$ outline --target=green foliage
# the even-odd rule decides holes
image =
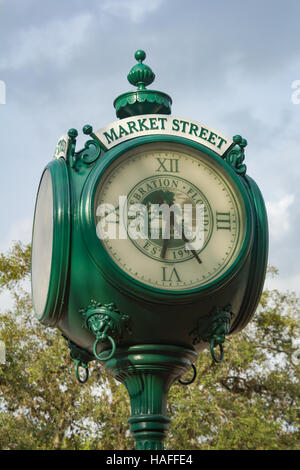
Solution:
[[[300,318],[299,301],[294,294],[268,290],[263,293],[259,307],[253,320],[244,331],[226,341],[226,351],[225,358],[221,366],[212,363],[208,352],[203,352],[197,361],[198,379],[187,390],[173,387],[169,396],[172,419],[171,435],[168,440],[168,448],[174,448],[204,449],[300,449],[300,395],[299,391],[300,365],[294,360],[295,352],[299,351],[299,346],[295,342],[300,332]]]
[[[300,444],[299,380],[300,368],[299,361],[295,360],[297,349],[296,340],[299,336],[299,301],[294,294],[268,290],[263,293],[257,313],[246,329],[226,341],[224,362],[220,365],[213,364],[208,351],[202,351],[197,362],[198,378],[191,386],[184,387],[174,383],[169,395],[169,415],[172,420],[166,449],[298,449]],[[0,313],[0,338],[6,344],[6,364],[0,366],[0,449],[133,449],[133,443],[128,433],[129,401],[125,387],[106,375],[100,364],[95,361],[90,365],[90,381],[84,385],[77,384],[74,375],[74,367],[65,341],[57,330],[43,328],[36,319],[32,311],[30,295],[21,289],[30,271],[30,248],[17,242],[7,255],[0,255],[0,287],[8,289],[13,294],[15,303],[12,310]]]
[[[2,252],[0,255],[0,289],[4,287],[11,289],[15,286],[22,280],[28,276],[30,272],[30,257],[31,249],[30,245],[23,246],[21,242],[16,242],[5,256]]]

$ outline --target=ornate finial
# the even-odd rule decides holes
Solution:
[[[146,57],[146,53],[142,50],[138,50],[136,51],[134,56],[136,60],[140,62],[140,63],[144,61]]]
[[[127,77],[128,81],[133,85],[138,87],[138,90],[143,90],[154,81],[155,75],[149,66],[142,63],[146,59],[146,54],[143,50],[138,50],[135,54],[135,58],[139,63],[132,67]]]
[[[155,80],[155,75],[149,66],[142,64],[146,57],[146,53],[142,50],[137,50],[134,56],[138,63],[132,67],[127,77],[129,83],[137,87],[137,90],[122,94],[115,99],[114,104],[116,111],[117,117],[124,118],[137,115],[148,114],[171,114],[171,108],[172,100],[170,96],[162,92],[153,90],[149,90],[145,87],[149,85]]]

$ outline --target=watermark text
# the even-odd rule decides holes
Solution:
[[[291,85],[291,88],[295,90],[292,94],[291,97],[291,102],[296,105],[300,104],[300,80],[294,80]]]
[[[200,250],[204,244],[206,207],[202,204],[184,204],[183,208],[178,204],[147,204],[147,205],[136,203],[128,206],[127,196],[119,196],[119,204],[116,208],[113,204],[104,203],[99,205],[96,210],[96,215],[99,219],[96,228],[97,235],[101,240],[106,239],[127,239],[128,237],[134,240],[143,239],[165,240],[176,239],[185,241],[185,250]]]
[[[2,80],[0,80],[0,104],[6,104],[6,85],[4,81]]]
[[[5,364],[6,362],[6,360],[5,345],[4,341],[0,340],[0,364]]]

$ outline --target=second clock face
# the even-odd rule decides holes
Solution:
[[[173,143],[154,143],[140,146],[125,153],[111,164],[99,181],[94,198],[94,217],[98,235],[108,254],[120,269],[136,280],[152,287],[172,291],[182,291],[204,286],[211,283],[219,278],[230,269],[240,252],[245,237],[246,227],[245,207],[239,190],[233,179],[222,167],[205,154],[191,147]]]

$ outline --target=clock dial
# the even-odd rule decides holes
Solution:
[[[127,152],[113,162],[100,179],[94,198],[94,216],[97,232],[105,249],[115,263],[131,277],[149,286],[172,291],[188,290],[208,284],[222,276],[232,265],[240,252],[245,236],[245,209],[242,197],[232,177],[218,164],[201,151],[180,144],[155,143],[143,145]],[[105,239],[102,234],[110,229],[110,234]],[[122,203],[127,197],[127,207]],[[199,243],[195,244],[197,233]],[[189,212],[184,211],[188,205]],[[107,210],[101,210],[106,205]],[[189,245],[189,240],[195,243]]]
[[[62,308],[69,266],[70,228],[70,198],[68,172],[66,163],[63,158],[50,162],[42,175],[37,195],[34,218],[33,229],[31,259],[31,278],[33,305],[35,311],[40,321],[46,325],[54,326],[58,320]]]
[[[52,260],[53,242],[53,192],[50,171],[47,169],[44,173],[40,185],[36,204],[34,221],[32,245],[32,282],[33,302],[35,310],[38,316],[41,316],[45,307],[48,293],[50,278]]]

